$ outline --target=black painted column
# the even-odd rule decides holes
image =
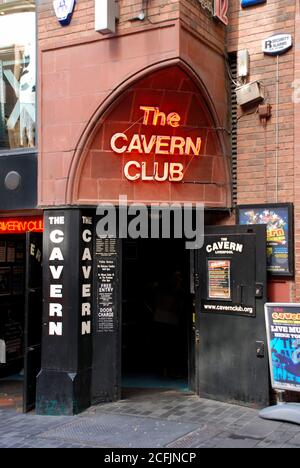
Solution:
[[[44,218],[45,223],[43,253],[43,295],[44,299],[43,314],[42,368],[37,380],[37,399],[36,404],[37,414],[48,415],[75,415],[90,406],[91,398],[91,371],[92,349],[91,313],[92,301],[92,262],[93,228],[91,215],[84,211],[76,209],[45,211]]]

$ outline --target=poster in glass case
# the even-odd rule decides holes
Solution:
[[[231,264],[230,260],[208,260],[208,299],[227,300],[227,301],[231,300],[231,274],[230,270]]]
[[[246,225],[255,225],[262,224],[266,225],[267,231],[267,269],[270,274],[280,276],[294,276],[294,244],[293,221],[293,205],[290,203],[284,203],[282,204],[248,205],[240,206],[237,213],[237,224]]]

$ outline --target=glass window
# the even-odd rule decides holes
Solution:
[[[35,0],[0,0],[0,150],[23,148],[31,148],[35,146],[36,99],[36,31]]]

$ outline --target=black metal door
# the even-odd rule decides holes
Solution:
[[[264,305],[266,301],[266,235],[264,226],[231,226],[206,228],[204,247],[197,252],[197,270],[196,274],[197,292],[197,315],[196,322],[197,390],[200,396],[230,402],[260,406],[267,406],[269,398],[269,384],[268,361],[266,353],[266,336],[264,318]]]
[[[38,233],[27,233],[26,238],[26,273],[25,296],[25,319],[24,342],[24,384],[23,407],[23,411],[27,412],[31,410],[35,407],[36,393],[36,379],[41,367],[41,346],[42,324],[42,234]]]

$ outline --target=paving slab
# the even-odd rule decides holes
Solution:
[[[194,395],[171,391],[129,394],[122,401],[94,406],[80,415],[72,417],[55,417],[37,416],[33,413],[26,415],[19,413],[13,408],[0,408],[0,447],[49,448],[88,448],[92,447],[115,448],[164,448],[168,449],[227,448],[300,448],[300,427],[293,424],[260,419],[258,410],[199,398]]]

